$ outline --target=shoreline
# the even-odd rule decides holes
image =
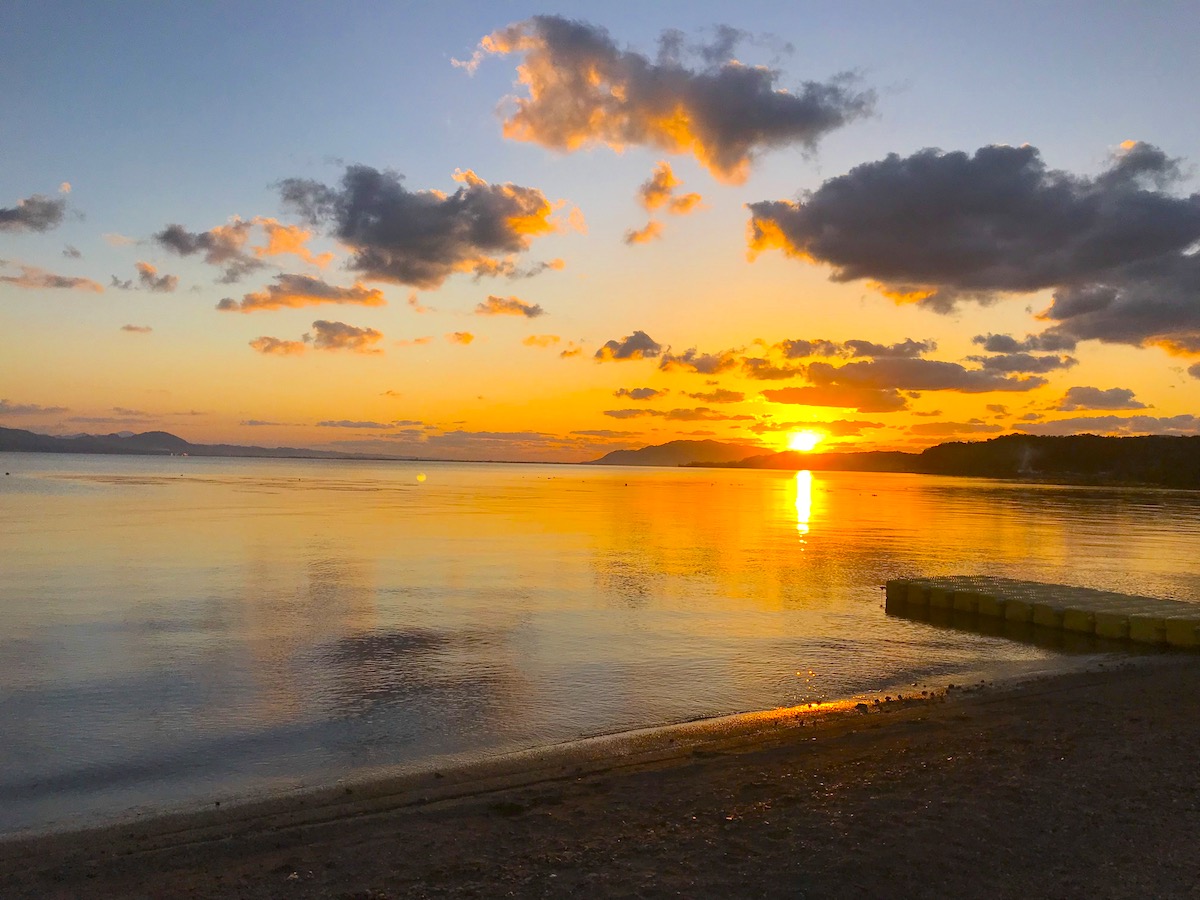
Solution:
[[[760,884],[746,895],[776,896],[765,873],[805,857],[805,896],[834,896],[810,867],[841,873],[858,853],[813,824],[829,816],[846,825],[870,807],[887,828],[867,828],[859,840],[898,844],[906,853],[888,859],[887,879],[917,879],[895,896],[986,896],[1009,896],[1006,885],[1031,887],[1003,861],[1038,844],[1060,866],[1065,860],[1053,846],[1073,833],[1062,826],[1011,844],[987,835],[1014,813],[1043,807],[1065,785],[1054,769],[1065,747],[1076,748],[1077,788],[1040,811],[1043,818],[1064,812],[1093,843],[1163,840],[1164,826],[1174,842],[1200,839],[1200,793],[1192,773],[1192,752],[1200,738],[1200,668],[1192,655],[1117,659],[1114,664],[889,702],[853,701],[698,721],[531,750],[449,770],[406,775],[204,811],[132,820],[105,827],[0,841],[0,893],[7,896],[319,896],[555,895],[574,890],[633,896],[672,895],[671,885],[692,896],[729,896],[735,885]],[[947,893],[919,890],[919,861],[956,843],[973,861],[969,871],[938,873],[962,883]],[[932,805],[982,822],[983,832],[972,835],[953,827],[935,840],[924,833],[939,828],[934,818],[910,814]],[[744,857],[721,850],[732,823],[754,824],[761,840],[738,840]],[[1181,877],[1156,852],[1145,855],[1141,878]],[[858,874],[867,896],[885,896],[877,865]],[[1169,803],[1120,804],[1121,778],[1132,783],[1132,797]],[[793,789],[801,782],[841,785],[838,791]],[[1120,828],[1097,828],[1097,817],[1122,821]],[[416,840],[429,853],[398,852]],[[1074,849],[1076,869],[1094,855]],[[631,851],[637,874],[619,861]],[[724,815],[697,814],[714,803]],[[1028,756],[1043,757],[1040,767],[1024,765]],[[888,797],[871,792],[887,780]],[[931,776],[941,789],[929,794]]]

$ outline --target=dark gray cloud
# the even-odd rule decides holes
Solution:
[[[871,358],[892,357],[913,358],[936,349],[937,345],[933,340],[917,341],[910,338],[893,344],[881,344],[869,341],[855,339],[839,342],[822,339],[811,340],[793,339],[785,340],[772,346],[787,359],[797,359],[815,357],[867,357]]]
[[[1133,390],[1122,388],[1113,388],[1105,390],[1089,386],[1075,386],[1068,389],[1056,408],[1061,411],[1092,410],[1121,410],[1146,409],[1147,405],[1135,399]]]
[[[608,361],[629,360],[658,357],[663,352],[663,347],[642,331],[638,330],[620,340],[608,340],[594,355],[595,360]]]
[[[1022,352],[1015,352],[986,357],[972,356],[969,360],[980,363],[984,371],[1007,373],[1044,373],[1074,367],[1078,362],[1075,358],[1068,356],[1044,355],[1039,356]]]
[[[62,222],[66,209],[66,200],[62,198],[52,198],[36,194],[28,198],[19,200],[15,207],[0,207],[0,231],[15,232],[27,231],[44,232],[51,230]]]
[[[340,187],[333,188],[312,180],[286,179],[279,186],[283,202],[314,225],[327,225],[332,236],[354,250],[347,267],[371,279],[434,289],[455,272],[472,272],[483,275],[510,274],[516,271],[506,256],[526,251],[534,237],[557,229],[550,219],[553,207],[540,190],[509,184],[489,184],[468,170],[454,175],[463,185],[451,195],[436,191],[408,191],[398,173],[357,165],[346,168]]]
[[[1061,341],[1094,339],[1139,345],[1177,339],[1193,342],[1200,353],[1200,257],[1184,253],[1200,239],[1200,195],[1177,197],[1164,190],[1179,177],[1179,165],[1149,144],[1126,144],[1103,173],[1092,179],[1046,168],[1036,147],[989,146],[970,154],[927,149],[904,158],[894,154],[829,180],[799,202],[767,201],[751,204],[753,249],[773,249],[831,265],[836,282],[870,278],[896,299],[917,301],[945,313],[961,300],[991,301],[999,294],[1055,289],[1054,303],[1044,316],[1054,323],[1049,333]]]
[[[707,403],[727,403],[740,402],[745,399],[744,393],[720,388],[707,392],[685,393],[688,398],[697,400]]]
[[[190,232],[180,224],[170,224],[161,231],[153,235],[153,239],[163,247],[181,256],[201,255],[206,263],[223,268],[223,273],[217,282],[229,284],[238,282],[247,275],[263,267],[264,263],[244,250],[255,222],[235,217],[227,224],[202,232]]]
[[[755,416],[742,414],[733,415],[719,412],[706,407],[680,408],[669,410],[662,410],[643,408],[629,408],[603,411],[604,415],[614,418],[621,419],[652,417],[662,418],[669,421],[753,421]]]
[[[72,245],[65,245],[62,254],[64,257],[74,259],[80,259],[83,255],[81,251]]]
[[[156,268],[149,263],[138,261],[135,266],[138,272],[139,285],[144,289],[153,292],[172,292],[176,290],[179,280],[177,276],[166,274],[159,275]]]
[[[15,404],[5,399],[0,398],[0,415],[28,416],[35,415],[57,414],[69,411],[67,407],[47,407],[36,404]]]
[[[1190,376],[1200,379],[1200,363],[1196,363],[1189,367],[1187,371]]]
[[[699,353],[696,348],[690,348],[681,354],[673,354],[668,351],[663,353],[659,368],[667,371],[676,370],[689,371],[700,374],[711,375],[728,372],[740,366],[739,350],[727,350],[714,353]]]
[[[806,370],[804,365],[777,365],[767,358],[754,357],[742,358],[742,372],[746,377],[756,380],[786,380],[802,376]]]
[[[916,358],[891,357],[868,361],[853,362],[837,367],[828,363],[814,362],[807,366],[806,375],[813,384],[883,389],[890,388],[913,391],[934,391],[945,390],[966,393],[981,393],[995,391],[1028,391],[1046,384],[1046,379],[1034,376],[1012,376],[980,369],[968,369],[957,363]]]
[[[972,342],[983,347],[987,352],[1008,353],[1031,351],[1060,352],[1065,351],[1073,351],[1078,343],[1072,338],[1051,333],[1031,334],[1019,341],[1011,335],[990,333],[986,335],[977,335],[972,338]]]
[[[629,389],[621,388],[616,390],[613,395],[617,397],[627,397],[634,400],[648,400],[667,395],[668,391],[646,387]]]
[[[620,49],[604,28],[556,16],[539,16],[500,29],[485,38],[472,62],[462,64],[473,69],[485,54],[522,54],[521,81],[529,96],[511,98],[503,128],[505,136],[566,152],[602,143],[615,147],[642,145],[673,153],[691,153],[717,177],[734,182],[744,179],[753,161],[766,150],[790,145],[812,150],[823,136],[872,111],[874,93],[858,90],[855,78],[843,74],[824,82],[808,81],[789,91],[780,85],[780,72],[767,67],[742,65],[729,57],[742,33],[732,29],[718,32],[712,42],[699,48],[699,68],[687,68],[681,59],[686,46],[674,30],[663,37],[657,62],[637,52]]]
[[[1021,430],[1032,434],[1053,435],[1068,435],[1082,433],[1091,433],[1122,436],[1151,434],[1172,435],[1187,435],[1200,434],[1200,418],[1190,414],[1182,414],[1170,417],[1159,417],[1140,415],[1126,417],[1116,416],[1094,416],[1074,417],[1052,421],[1031,423],[1023,426]]]
[[[312,323],[312,332],[304,334],[304,341],[310,343],[316,350],[348,350],[360,353],[378,353],[383,352],[373,346],[382,339],[383,334],[375,329],[352,326],[341,322],[319,320]]]
[[[389,430],[395,427],[394,423],[388,422],[341,420],[323,420],[316,423],[318,427],[331,427],[370,430]]]

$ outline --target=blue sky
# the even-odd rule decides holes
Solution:
[[[617,424],[603,415],[614,392],[658,377],[673,395],[702,392],[657,370],[589,364],[597,347],[641,329],[665,346],[711,351],[798,338],[936,341],[945,360],[966,360],[975,334],[1032,332],[1051,295],[1033,292],[945,313],[890,303],[862,283],[830,284],[828,268],[768,252],[746,262],[747,203],[799,197],[859,165],[932,147],[969,153],[992,144],[1034,145],[1047,167],[1089,179],[1104,171],[1124,141],[1142,141],[1181,161],[1171,197],[1195,193],[1200,145],[1193,86],[1200,81],[1200,11],[1192,4],[739,3],[579,4],[196,4],[15,2],[7,5],[1,44],[0,208],[37,195],[67,199],[64,219],[47,233],[0,232],[0,259],[105,285],[101,297],[0,284],[2,424],[61,433],[122,425],[136,431],[159,426],[197,440],[386,447],[388,436],[320,431],[316,421],[421,421],[423,447],[458,431],[542,435],[509,445],[512,456],[583,458],[612,446],[658,442],[685,434],[662,421]],[[229,293],[197,257],[178,258],[152,238],[171,222],[200,233],[240,216],[288,219],[276,185],[289,177],[335,184],[350,163],[401,173],[408,190],[455,191],[454,170],[472,170],[489,182],[533,186],[565,211],[577,207],[588,227],[539,236],[527,260],[563,259],[561,271],[503,285],[455,275],[435,290],[418,290],[434,317],[402,319],[412,286],[382,282],[388,308],[354,322],[383,332],[384,359],[263,359],[246,345],[260,334],[296,339],[325,308],[234,318],[212,310]],[[616,45],[653,58],[660,32],[677,28],[692,42],[711,42],[718,24],[743,30],[737,61],[778,69],[780,89],[849,72],[876,97],[872,113],[822,135],[813,150],[797,144],[763,149],[742,184],[721,183],[696,157],[634,142],[619,153],[602,145],[567,154],[535,142],[504,139],[498,107],[514,94],[520,54],[488,56],[471,75],[451,61],[468,59],[486,34],[542,14],[574,18],[606,30]],[[1037,411],[1051,418],[1070,387],[1129,390],[1155,416],[1200,414],[1192,361],[1155,348],[1092,341],[1075,350],[1076,365],[1053,378]],[[699,213],[666,221],[662,239],[648,247],[627,246],[620,236],[648,218],[635,199],[638,187],[664,159],[687,190],[704,195]],[[497,319],[490,333],[471,314],[474,304],[492,293],[541,304],[551,315],[530,324]],[[586,347],[586,361],[517,358],[518,323]],[[169,298],[113,290],[108,279],[129,280],[138,261],[181,279]],[[745,382],[746,416],[819,422],[859,416],[832,408],[770,410]],[[471,362],[441,346],[414,360],[395,342],[467,331],[477,334]],[[419,403],[388,418],[375,399],[389,390],[407,394],[436,371],[438,415]],[[946,421],[999,424],[955,394]],[[905,446],[922,440],[891,420],[873,435],[879,445]],[[751,440],[745,418],[706,426],[714,438]],[[171,400],[157,397],[138,372],[171,372]],[[338,260],[323,277],[344,287],[357,280]],[[443,441],[445,452],[470,456],[471,440]],[[604,430],[623,433],[588,443],[571,433]],[[316,235],[312,247],[339,253],[330,235]],[[141,337],[117,333],[124,324],[154,329]],[[975,397],[982,404],[1011,406],[1012,398]],[[275,431],[239,424],[279,419]],[[171,419],[183,406],[198,416]]]

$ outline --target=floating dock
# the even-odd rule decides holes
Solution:
[[[930,578],[895,579],[887,581],[885,607],[887,614],[911,618],[925,618],[939,610],[976,615],[982,619],[989,618],[1108,639],[1127,640],[1142,644],[1200,650],[1200,604],[1131,595],[1086,588],[983,576],[962,575]]]

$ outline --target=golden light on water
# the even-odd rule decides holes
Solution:
[[[810,452],[824,439],[825,435],[819,431],[809,430],[805,430],[797,431],[790,434],[788,440],[788,449],[801,452]]]
[[[803,538],[809,531],[809,523],[812,513],[812,501],[813,479],[812,472],[808,470],[797,471],[795,478],[796,493],[795,506],[798,533]]]

